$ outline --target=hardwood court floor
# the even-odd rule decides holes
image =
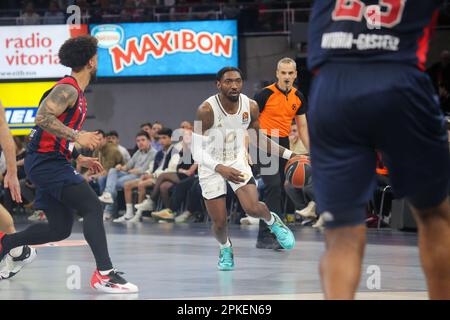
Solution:
[[[257,226],[246,226],[230,225],[230,233],[234,248],[236,269],[230,273],[217,271],[218,246],[211,234],[209,225],[203,223],[189,224],[161,224],[145,221],[138,224],[123,224],[105,223],[109,241],[110,255],[116,268],[125,272],[126,279],[138,285],[141,291],[134,295],[112,295],[100,294],[89,288],[89,281],[95,267],[91,253],[83,239],[81,223],[75,222],[72,236],[62,243],[38,247],[38,258],[13,279],[0,281],[0,299],[184,299],[322,299],[318,271],[319,259],[324,249],[322,233],[309,227],[294,226],[297,242],[296,247],[291,252],[255,249]],[[370,229],[368,236],[368,244],[362,272],[362,277],[357,298],[362,299],[427,299],[425,281],[420,266],[417,244],[417,234],[384,229],[379,231]],[[375,288],[378,282],[373,281],[374,270],[380,273],[379,289]],[[18,224],[18,230],[23,229],[27,224]]]

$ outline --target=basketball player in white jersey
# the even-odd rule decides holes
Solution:
[[[232,246],[228,236],[227,225],[226,192],[228,183],[238,198],[244,211],[251,216],[263,219],[284,249],[292,249],[295,244],[295,239],[292,233],[275,212],[270,212],[266,204],[259,202],[257,190],[248,159],[247,144],[247,137],[261,149],[270,153],[274,152],[287,159],[295,155],[289,150],[282,147],[263,135],[258,139],[259,134],[252,135],[248,135],[247,129],[253,129],[259,133],[259,109],[256,102],[241,93],[243,82],[241,70],[233,67],[225,67],[217,73],[217,87],[220,93],[211,97],[201,104],[197,112],[197,120],[193,135],[192,152],[194,159],[199,165],[199,179],[206,207],[213,224],[213,232],[220,245],[220,253],[218,265],[219,270],[225,271],[234,269],[234,263]]]

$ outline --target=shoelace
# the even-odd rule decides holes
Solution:
[[[222,254],[221,260],[223,261],[228,260],[232,260],[232,254],[231,250],[224,250],[223,249]]]

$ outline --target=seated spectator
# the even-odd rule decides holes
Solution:
[[[98,159],[101,164],[103,168],[102,172],[95,174],[89,171],[85,175],[86,180],[92,184],[96,184],[96,188],[97,187],[100,194],[105,190],[106,184],[107,175],[110,169],[114,168],[120,164],[124,165],[123,157],[118,148],[114,143],[107,141],[105,132],[102,130],[96,130],[102,137],[102,141],[98,148],[94,151],[92,156]]]
[[[305,147],[299,136],[297,127],[296,123],[292,123],[291,127],[291,131],[289,135],[289,138],[290,150],[297,154],[306,155],[308,154],[308,150]]]
[[[169,193],[170,189],[184,180],[195,175],[199,164],[194,164],[190,148],[192,136],[192,130],[185,130],[182,145],[179,152],[178,161],[175,172],[167,172],[160,175],[156,182],[149,199],[155,203],[160,195],[162,200],[164,209],[153,213],[152,216],[162,219],[173,220],[175,217],[175,212],[170,207],[170,195]]]
[[[193,130],[193,126],[191,122],[184,120],[186,121],[182,121],[180,125],[180,128],[184,130],[188,130],[192,131]]]
[[[284,188],[286,193],[291,200],[294,204],[296,209],[302,209],[300,210],[296,210],[296,214],[306,219],[317,220],[313,227],[316,228],[321,228],[324,222],[322,218],[317,216],[315,198],[313,190],[313,181],[310,177],[303,188],[297,188],[295,187],[287,181],[285,181]]]
[[[118,190],[123,189],[124,185],[127,181],[137,179],[142,175],[148,167],[149,163],[154,160],[156,152],[151,149],[150,140],[147,133],[141,130],[136,136],[136,143],[139,149],[133,156],[127,164],[125,165],[118,164],[115,168],[110,169],[107,176],[106,185],[105,189],[102,195],[99,197],[100,201],[107,204],[104,211],[104,219],[111,219],[114,208],[113,204],[115,203]],[[126,210],[129,210],[128,206]]]
[[[24,13],[20,16],[17,22],[18,24],[23,25],[39,25],[40,23],[40,16],[35,11],[33,2],[27,2],[24,9]]]
[[[157,122],[155,122],[152,126],[151,133],[150,135],[152,148],[157,151],[158,151],[162,150],[162,146],[160,142],[159,144],[158,138],[159,139],[158,133],[163,127],[161,123]]]
[[[52,0],[49,5],[48,10],[45,14],[43,20],[43,24],[49,24],[47,25],[56,24],[64,24],[65,22],[65,17],[63,13],[61,12],[57,2],[58,1]]]
[[[122,155],[124,163],[124,164],[128,163],[128,162],[131,158],[130,154],[126,148],[121,145],[120,144],[119,136],[117,132],[117,131],[112,130],[114,131],[111,131],[106,135],[107,139],[108,142],[112,142],[113,144],[117,145],[118,149]]]
[[[126,206],[127,210],[124,216],[116,220],[115,222],[122,222],[131,220],[137,222],[140,218],[141,211],[153,210],[153,202],[149,199],[145,200],[146,188],[154,185],[160,175],[166,172],[175,172],[179,158],[173,156],[174,152],[172,152],[173,148],[171,141],[172,130],[168,128],[162,128],[160,131],[160,141],[163,147],[163,149],[157,152],[154,161],[153,166],[147,170],[143,176],[139,179],[132,180],[125,183],[124,187]],[[134,216],[132,205],[132,190],[138,187],[138,203],[135,207],[140,211],[137,217]]]
[[[149,122],[141,124],[140,129],[143,131],[147,132],[149,135],[151,139],[152,133],[152,127],[153,125]]]

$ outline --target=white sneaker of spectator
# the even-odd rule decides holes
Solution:
[[[136,214],[129,220],[127,221],[131,223],[136,223],[141,222],[142,212],[142,210],[137,210]]]
[[[103,192],[103,193],[100,197],[99,195],[99,199],[102,203],[109,204],[113,204],[114,201],[111,194],[108,192]]]
[[[190,211],[186,210],[175,218],[175,222],[178,223],[183,223],[187,221],[192,214]]]
[[[146,211],[152,211],[154,208],[154,203],[152,199],[148,198],[147,199],[140,203],[135,205],[135,207],[137,210]]]
[[[131,220],[134,216],[134,214],[129,215],[131,214],[129,214],[127,213],[122,216],[113,220],[113,222],[118,223],[127,222]]]
[[[240,224],[243,225],[252,225],[259,224],[260,219],[258,218],[251,217],[247,215],[246,217],[240,219]]]
[[[306,207],[304,209],[300,210],[297,210],[294,212],[304,218],[315,218],[317,217],[316,212],[316,204],[314,201],[310,201]]]
[[[317,228],[322,229],[324,228],[324,222],[323,215],[320,215],[318,220],[317,220],[315,224],[312,225],[313,228]]]

